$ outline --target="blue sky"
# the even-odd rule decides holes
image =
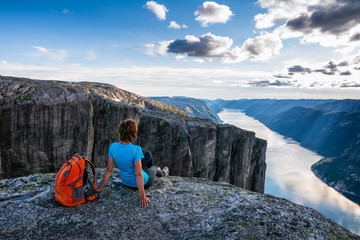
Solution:
[[[146,96],[180,95],[193,97],[214,99],[219,98],[233,99],[244,98],[360,98],[360,0],[271,0],[247,1],[243,0],[211,1],[186,0],[182,1],[75,1],[53,1],[0,1],[0,8],[0,75],[44,79],[74,81],[91,81],[111,83],[121,88]]]

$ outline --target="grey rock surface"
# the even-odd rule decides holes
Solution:
[[[109,145],[117,141],[117,127],[120,121],[131,117],[138,122],[138,140],[134,143],[141,146],[144,151],[151,151],[156,165],[169,167],[171,175],[207,178],[213,180],[225,181],[250,190],[260,192],[264,192],[265,172],[266,166],[265,161],[266,141],[256,138],[253,132],[240,129],[230,125],[219,125],[207,120],[192,117],[175,107],[128,92],[107,84],[84,82],[78,83],[58,81],[31,80],[22,78],[6,77],[0,76],[0,83],[0,151],[0,178],[9,178],[38,173],[57,172],[63,163],[69,159],[76,152],[86,152],[89,159],[94,162],[96,167],[106,167]]]
[[[116,168],[113,175],[103,189],[100,200],[95,203],[87,203],[74,207],[65,207],[58,204],[54,197],[54,186],[55,174],[38,174],[22,178],[0,180],[0,239],[195,239],[329,239],[360,239],[360,237],[350,232],[313,210],[270,195],[254,193],[224,182],[214,182],[206,179],[177,177],[157,178],[154,185],[146,192],[151,202],[148,208],[140,208],[139,203],[139,196],[137,191],[123,186],[119,179],[119,173]],[[101,179],[105,169],[97,169],[97,179]],[[15,198],[21,195],[23,199]]]

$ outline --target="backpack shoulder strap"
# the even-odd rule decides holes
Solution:
[[[93,173],[94,179],[94,183],[93,188],[96,189],[96,172],[94,164],[89,160],[85,158],[84,157],[85,161],[85,162],[89,163],[89,164],[91,167]],[[90,181],[89,182],[90,184]]]

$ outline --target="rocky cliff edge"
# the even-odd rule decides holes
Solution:
[[[87,203],[71,208],[59,205],[54,198],[54,188],[55,174],[39,174],[13,179],[0,180],[0,239],[193,239],[339,239],[360,239],[359,235],[355,235],[313,210],[270,195],[254,193],[224,182],[215,182],[204,179],[175,177],[163,178],[157,178],[154,185],[146,192],[151,201],[149,208],[141,208],[139,204],[138,193],[123,186],[119,180],[119,173],[117,168],[101,193],[101,199],[95,203]],[[97,179],[101,179],[105,169],[97,169]]]

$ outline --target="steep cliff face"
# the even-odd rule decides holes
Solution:
[[[225,100],[220,99],[212,101],[212,102],[221,106],[224,108],[237,109],[243,110],[247,115],[254,117],[262,121],[266,121],[271,116],[288,110],[294,107],[312,108],[318,105],[325,104],[334,101],[332,100],[325,100],[303,99],[296,100],[294,99],[284,99],[280,100],[276,99],[251,99],[229,100]]]
[[[0,86],[0,132],[2,136],[1,140],[0,171],[0,178],[8,178],[43,172],[56,172],[64,162],[77,152],[85,152],[97,167],[106,167],[107,161],[107,152],[111,143],[117,141],[117,127],[120,121],[127,118],[134,118],[139,124],[138,141],[134,144],[139,144],[144,151],[151,150],[156,165],[169,166],[171,175],[203,177],[210,179],[226,181],[253,191],[263,192],[265,177],[265,157],[266,141],[256,138],[254,133],[239,129],[229,125],[217,125],[210,121],[193,118],[175,107],[136,95],[106,84],[92,83],[75,83],[55,81],[38,81],[26,79],[16,79],[9,77],[1,77]]]
[[[267,125],[270,128],[301,143],[301,145],[317,152],[327,157],[333,157],[338,156],[344,152],[351,144],[356,142],[360,133],[360,111],[350,112],[335,112],[327,110],[308,108],[295,107],[278,115],[277,117],[272,119]]]
[[[360,134],[357,141],[349,146],[340,156],[329,158],[325,158],[314,164],[311,168],[315,175],[339,192],[351,200],[359,204],[360,206],[360,139]]]
[[[185,178],[179,177],[157,178],[154,185],[146,192],[151,202],[148,208],[140,208],[138,192],[123,186],[118,179],[119,173],[116,169],[101,193],[99,202],[93,203],[85,203],[73,208],[63,207],[54,200],[54,184],[55,174],[40,174],[14,179],[0,180],[0,239],[176,239],[277,239],[288,239],[292,240],[305,239],[360,239],[360,237],[343,228],[312,209],[298,205],[274,196],[247,191],[224,182],[215,182],[203,179]],[[97,169],[97,179],[101,179],[105,169]]]

